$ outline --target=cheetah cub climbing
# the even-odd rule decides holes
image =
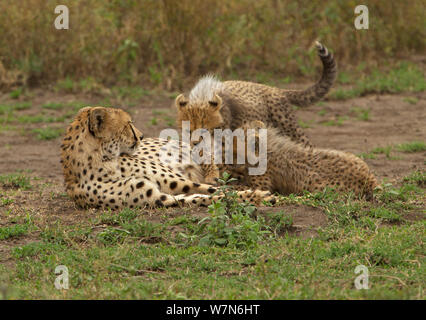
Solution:
[[[351,153],[327,149],[305,147],[292,141],[288,138],[282,137],[277,129],[268,127],[261,121],[252,121],[241,128],[246,132],[245,142],[249,141],[247,135],[248,129],[254,129],[255,138],[253,143],[246,144],[246,157],[250,152],[254,152],[256,157],[266,157],[267,167],[266,173],[262,175],[248,175],[247,170],[245,176],[247,185],[254,189],[267,190],[284,194],[300,193],[306,190],[311,192],[321,191],[326,187],[332,187],[341,192],[353,191],[356,195],[365,195],[368,200],[372,199],[373,191],[378,184],[376,179],[365,162]],[[259,153],[260,129],[266,129],[267,146],[264,154]],[[234,156],[236,156],[236,144],[240,142],[234,139]]]
[[[249,121],[256,120],[264,121],[268,126],[277,128],[279,134],[287,136],[292,140],[306,145],[310,145],[308,138],[304,134],[296,121],[292,105],[301,106],[308,106],[318,101],[326,95],[335,81],[337,70],[336,64],[332,54],[321,43],[317,42],[316,47],[323,66],[323,73],[321,78],[316,84],[305,90],[286,90],[256,83],[240,81],[229,81],[221,82],[213,76],[206,76],[201,79],[190,92],[188,98],[181,94],[176,98],[175,103],[177,110],[177,124],[182,129],[182,121],[190,121],[190,131],[202,128],[211,130],[218,128],[234,130]]]
[[[87,107],[80,110],[74,120],[68,128],[62,144],[61,160],[63,168],[66,191],[71,198],[79,205],[83,207],[97,207],[117,209],[124,207],[148,206],[155,207],[171,207],[179,204],[208,205],[214,200],[221,199],[223,195],[216,195],[217,189],[208,184],[198,183],[190,179],[186,168],[191,167],[190,171],[202,177],[202,168],[193,164],[183,165],[174,163],[169,159],[162,157],[161,152],[164,147],[168,153],[167,145],[169,141],[160,139],[142,139],[142,134],[134,126],[129,115],[124,110],[100,107]],[[268,192],[246,190],[239,192],[240,199],[256,203],[263,200],[275,202],[275,198]]]

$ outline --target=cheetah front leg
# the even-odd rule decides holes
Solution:
[[[189,195],[182,194],[174,196],[167,195],[167,199],[158,206],[170,207],[174,207],[178,204],[184,206],[207,206],[213,203],[213,201],[218,201],[226,197],[222,194],[216,195],[209,195],[197,194]],[[275,204],[277,200],[270,192],[257,190],[247,190],[243,191],[237,191],[237,201],[240,202],[246,201],[255,204],[260,204],[265,201],[270,203]]]
[[[183,178],[176,181],[172,181],[167,185],[162,185],[161,189],[164,193],[180,197],[181,200],[184,195],[194,195],[195,197],[190,199],[190,203],[195,204],[209,205],[211,201],[218,200],[224,197],[224,195],[219,188],[206,184],[200,184]],[[245,186],[236,192],[240,202],[246,200],[253,203],[262,203],[262,201],[268,201],[274,203],[276,202],[275,197],[271,195],[271,192],[264,190],[252,190]],[[209,195],[206,197],[200,197],[200,195]]]
[[[183,183],[177,185],[174,189],[176,193],[172,193],[175,194],[203,194],[208,195],[214,194],[220,192],[220,189],[207,184],[200,184],[187,180],[185,181],[178,181]],[[271,194],[270,190],[253,190],[249,187],[245,186],[242,186],[240,191],[237,191],[238,198],[242,200],[247,200],[253,203],[262,203],[263,200],[267,201],[274,202],[275,198]],[[213,198],[214,200],[219,198]]]

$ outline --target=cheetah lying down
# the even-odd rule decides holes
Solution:
[[[267,128],[262,121],[252,121],[241,128],[245,130],[246,156],[251,152],[255,152],[257,157],[266,157],[267,169],[264,175],[249,175],[247,165],[243,166],[245,173],[245,183],[251,188],[259,190],[266,190],[283,194],[300,193],[305,190],[310,192],[321,191],[326,187],[332,187],[338,191],[345,192],[353,191],[356,195],[365,195],[368,200],[372,199],[374,189],[378,186],[378,182],[365,162],[351,153],[333,150],[308,147],[295,143],[288,138],[281,136],[276,128]],[[267,145],[265,153],[259,152],[259,129],[266,129]],[[254,129],[254,136],[253,143],[247,138],[248,129]],[[237,147],[237,140],[234,138],[234,158],[236,157]]]
[[[160,150],[167,144],[167,140],[153,139],[144,139],[140,131],[134,127],[129,115],[124,110],[100,107],[87,107],[80,110],[74,120],[68,128],[61,147],[61,161],[63,169],[66,190],[69,196],[79,205],[83,207],[97,207],[117,209],[124,207],[132,208],[137,206],[166,207],[176,206],[180,203],[184,205],[206,205],[224,196],[216,194],[217,189],[210,185],[194,181],[189,178],[189,174],[197,173],[198,178],[203,176],[202,167],[195,164],[183,165],[172,163],[168,164],[160,159]],[[263,200],[275,202],[275,198],[268,192],[245,190],[238,192],[240,199],[256,203]]]

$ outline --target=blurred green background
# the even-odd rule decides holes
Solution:
[[[408,60],[425,52],[426,9],[424,0],[404,1],[377,0],[373,1],[346,1],[235,0],[222,1],[212,0],[113,0],[109,1],[97,0],[48,1],[44,0],[1,0],[0,5],[0,87],[9,87],[18,81],[25,85],[38,85],[67,80],[83,80],[108,86],[117,85],[140,85],[148,88],[159,87],[169,90],[180,90],[189,82],[207,72],[214,72],[225,78],[237,78],[263,82],[267,79],[279,78],[285,81],[300,77],[316,77],[321,67],[312,43],[318,39],[334,52],[341,72],[340,81],[345,83],[345,75],[386,68],[401,60]],[[60,4],[68,5],[70,13],[70,30],[58,30],[54,29],[55,7]],[[354,7],[363,3],[369,7],[369,30],[356,30],[354,26]]]

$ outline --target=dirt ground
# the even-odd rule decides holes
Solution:
[[[305,130],[315,146],[342,150],[358,154],[370,152],[374,148],[415,141],[426,141],[426,92],[417,94],[387,95],[372,95],[344,101],[324,101],[316,105],[296,111],[297,116],[305,125]],[[38,141],[30,129],[55,125],[66,127],[68,122],[50,124],[13,124],[14,130],[0,130],[0,174],[12,173],[18,170],[29,170],[29,175],[35,178],[31,183],[38,186],[36,190],[23,191],[15,195],[13,204],[8,207],[21,212],[28,210],[39,213],[44,220],[53,222],[58,219],[67,224],[83,220],[92,212],[78,209],[64,194],[62,171],[59,159],[61,138]],[[154,97],[145,97],[129,108],[119,101],[111,101],[112,105],[126,109],[133,117],[135,125],[148,137],[155,136],[171,122],[167,119],[174,118],[175,112],[172,106],[173,99],[164,95]],[[392,157],[388,158],[383,154],[376,154],[374,159],[365,160],[379,179],[398,184],[402,178],[415,170],[425,171],[426,167],[425,152],[407,153],[392,151]],[[47,102],[61,102],[84,101],[93,105],[99,105],[100,98],[93,96],[52,93],[38,88],[31,95],[32,108],[18,113],[35,115],[41,112],[41,105]],[[326,221],[325,213],[308,207],[294,208],[286,208],[293,215],[294,233],[308,236],[312,235],[311,229],[324,225]],[[359,120],[354,108],[370,109],[368,120]],[[17,103],[11,99],[6,94],[0,97],[0,104]],[[0,206],[0,225],[5,224],[4,215],[5,209]],[[58,116],[64,113],[68,110],[48,111]],[[337,125],[325,125],[331,121],[339,122],[339,118],[341,123]],[[417,103],[410,103],[408,98],[415,99]]]

